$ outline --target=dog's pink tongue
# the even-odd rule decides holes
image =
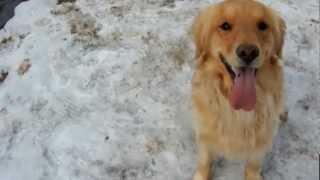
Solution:
[[[230,99],[230,103],[233,108],[237,110],[239,109],[243,109],[247,111],[251,111],[254,108],[256,101],[255,78],[255,70],[252,68],[246,68],[239,70],[239,73],[235,76],[234,84],[231,91]]]

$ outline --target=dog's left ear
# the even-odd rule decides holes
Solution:
[[[196,48],[196,56],[195,58],[199,60],[200,59],[205,58],[202,56],[205,56],[208,52],[211,31],[212,25],[212,20],[211,20],[213,15],[215,6],[213,5],[201,11],[197,17],[196,17],[192,26],[193,36],[194,41]]]
[[[286,24],[283,18],[282,18],[278,15],[276,15],[275,20],[275,30],[274,34],[275,42],[275,54],[280,58],[282,58],[282,51],[284,43],[286,31]]]

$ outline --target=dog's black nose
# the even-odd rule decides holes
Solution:
[[[236,49],[236,53],[238,57],[248,65],[254,60],[255,60],[255,58],[259,56],[259,50],[257,46],[256,45],[248,44],[242,44]]]

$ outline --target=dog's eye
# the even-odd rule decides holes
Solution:
[[[226,31],[230,31],[232,27],[231,26],[228,22],[224,22],[220,27],[222,30]]]
[[[268,25],[263,21],[262,21],[258,23],[258,29],[262,31],[264,31],[268,29]]]

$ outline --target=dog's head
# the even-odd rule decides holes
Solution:
[[[254,0],[227,0],[212,6],[202,11],[195,21],[193,27],[194,38],[196,46],[196,57],[201,61],[208,59],[212,59],[220,62],[214,62],[217,64],[221,63],[233,81],[233,86],[234,92],[230,93],[231,104],[237,109],[251,110],[254,106],[255,100],[252,94],[255,96],[254,85],[255,77],[257,72],[267,61],[281,57],[285,31],[285,23],[274,11],[261,3]],[[240,101],[245,101],[242,99],[250,99],[242,105]],[[236,100],[240,98],[241,100]]]

